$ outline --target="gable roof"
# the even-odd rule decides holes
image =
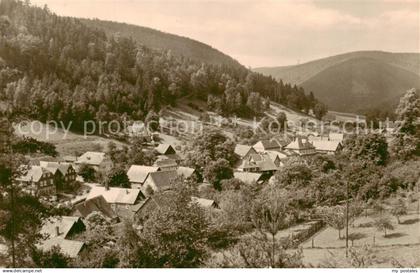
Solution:
[[[252,184],[257,182],[260,181],[261,178],[263,174],[261,173],[243,172],[234,172],[234,176],[237,180],[238,179],[247,184]]]
[[[340,141],[336,140],[337,141],[319,140],[314,140],[312,143],[316,150],[323,151],[335,152],[341,144],[340,145]]]
[[[169,144],[160,144],[154,149],[160,154],[165,154],[169,151],[173,150],[174,154],[175,153],[175,149]]]
[[[218,205],[215,200],[208,199],[195,197],[191,197],[191,202],[194,203],[195,203],[204,208],[218,208]]]
[[[128,176],[130,182],[135,183],[144,183],[144,182],[147,177],[149,173],[159,171],[159,167],[153,166],[136,165],[132,165],[127,172],[127,176]]]
[[[78,158],[76,162],[77,164],[81,164],[96,165],[100,165],[104,160],[106,156],[107,155],[103,152],[86,152]]]
[[[93,212],[100,212],[105,216],[109,218],[113,218],[117,217],[117,216],[105,199],[102,195],[101,195],[85,201],[75,206],[75,210],[82,216],[80,217],[86,217]]]
[[[19,181],[32,182],[30,181],[36,182],[40,181],[44,174],[52,174],[52,172],[47,169],[40,166],[30,166],[28,170],[26,172],[25,166],[21,166],[21,168],[25,170],[25,174],[18,178]]]
[[[57,246],[59,247],[62,253],[70,257],[71,258],[76,258],[82,249],[84,245],[84,243],[79,241],[69,240],[63,238],[57,237],[56,237],[41,242],[38,246],[41,250],[46,251],[50,250],[52,247]]]
[[[178,175],[177,171],[173,170],[169,171],[161,171],[149,173],[149,176],[150,178],[159,190],[170,188],[172,183],[174,180]]]
[[[153,166],[164,168],[167,167],[177,167],[178,165],[176,161],[177,160],[166,158],[161,158],[156,160]]]
[[[275,137],[271,140],[277,142],[282,148],[288,145],[292,141],[289,137],[286,136],[282,137]]]
[[[195,171],[195,169],[187,167],[180,166],[176,171],[179,176],[183,176],[185,178],[189,178]]]
[[[83,248],[84,244],[83,242],[70,240],[66,239],[70,231],[76,223],[82,223],[79,217],[63,216],[61,217],[52,217],[44,221],[44,222],[41,228],[40,234],[48,237],[45,239],[40,241],[37,245],[37,247],[44,251],[48,251],[54,246],[59,246],[62,252],[72,258],[75,258]],[[59,234],[57,234],[57,226],[58,228]]]
[[[124,188],[110,187],[108,191],[104,186],[92,186],[91,190],[86,198],[88,200],[96,197],[102,195],[109,204],[123,204],[130,205],[134,205],[139,196],[141,192],[139,189],[128,189]]]
[[[169,207],[173,205],[171,195],[174,193],[170,191],[166,191],[159,194],[156,194],[148,197],[142,202],[132,207],[132,211],[136,213],[140,218],[147,215],[151,213],[155,210],[164,207]]]
[[[314,149],[315,147],[306,139],[302,139],[301,137],[297,137],[295,140],[288,145],[287,144],[286,149],[299,150]]]
[[[62,217],[52,217],[46,220],[43,224],[41,229],[40,234],[47,235],[50,237],[48,238],[59,237],[66,238],[68,234],[72,228],[76,223],[80,221],[80,217],[64,216],[60,216]],[[60,228],[59,229],[59,234],[57,237],[56,231],[56,227]]]
[[[281,148],[280,144],[276,141],[272,140],[262,140],[258,142],[253,146],[257,151],[271,150],[274,149],[279,149]]]
[[[278,168],[270,157],[269,155],[264,153],[265,154],[256,154],[250,155],[250,156],[247,160],[243,160],[242,165],[241,163],[240,169],[253,168],[257,167],[260,171],[273,171],[278,170]]]
[[[266,151],[265,153],[270,156],[271,160],[273,160],[273,162],[276,158],[277,156],[280,160],[283,159],[284,159],[288,157],[288,155],[282,152],[274,151]]]
[[[52,172],[53,173],[55,173],[57,170],[61,172],[61,174],[66,175],[68,171],[72,166],[68,163],[58,162],[40,161],[39,164],[40,166],[45,168]]]
[[[234,151],[235,154],[242,158],[243,157],[247,155],[251,149],[255,150],[252,146],[239,144],[236,144]]]

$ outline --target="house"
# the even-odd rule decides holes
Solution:
[[[127,172],[127,175],[131,184],[131,187],[136,189],[140,189],[144,183],[149,173],[158,171],[161,169],[158,167],[154,166],[136,165],[132,165]]]
[[[154,149],[161,155],[169,155],[176,154],[176,152],[172,145],[168,144],[160,144]]]
[[[194,203],[205,209],[220,209],[220,207],[216,201],[214,200],[202,198],[195,197],[191,197],[191,203]]]
[[[257,142],[253,147],[257,152],[262,152],[270,150],[275,150],[280,151],[282,148],[278,142],[272,139],[270,140],[262,140]]]
[[[318,140],[314,140],[313,142],[312,140],[312,144],[315,148],[315,149],[318,153],[327,154],[335,154],[342,149],[342,145],[340,141],[319,140]]]
[[[178,168],[178,164],[176,160],[168,158],[158,158],[155,162],[153,166],[156,167],[157,167],[162,171],[176,170]]]
[[[132,207],[137,204],[141,202],[144,198],[144,196],[140,190],[141,189],[131,189],[114,187],[92,186],[91,190],[86,198],[86,201],[102,195],[106,201],[111,207],[114,212],[119,216],[124,218],[128,218],[132,217]]]
[[[150,194],[151,189],[154,192],[167,190],[171,188],[174,181],[178,176],[178,175],[177,171],[173,170],[171,171],[165,171],[151,172],[147,177],[145,182],[142,187],[142,191],[147,195],[151,195]]]
[[[176,171],[177,171],[178,176],[182,176],[187,179],[191,177],[195,174],[196,174],[196,170],[192,168],[180,166]]]
[[[244,159],[238,169],[241,171],[248,172],[260,172],[264,173],[271,174],[278,170],[279,169],[272,160],[268,154],[264,153],[260,153],[260,154],[251,155],[246,159]]]
[[[84,243],[79,241],[71,240],[72,236],[85,230],[85,226],[79,217],[61,216],[63,217],[53,217],[46,220],[42,225],[40,233],[43,237],[43,238],[37,245],[38,248],[44,251],[49,251],[53,246],[58,246],[64,254],[72,258],[76,258],[83,249],[84,247]]]
[[[302,138],[301,136],[297,136],[295,140],[288,145],[287,145],[285,149],[294,153],[297,155],[303,156],[307,156],[314,155],[317,153],[314,146],[309,141],[307,138]]]
[[[273,137],[272,140],[273,141],[277,142],[278,144],[281,148],[281,150],[284,150],[285,147],[292,142],[292,138],[289,136],[285,134],[286,135],[282,136]]]
[[[262,173],[244,172],[234,172],[234,178],[238,179],[245,183],[249,185],[260,184],[264,182]]]
[[[77,175],[76,171],[71,164],[62,162],[56,162],[40,161],[40,166],[48,170],[52,173],[54,174],[54,183],[58,191],[59,190],[63,190],[63,189],[72,187],[75,183],[76,181]]]
[[[139,222],[143,222],[147,220],[153,212],[161,208],[171,206],[171,199],[172,201],[171,195],[174,193],[171,191],[166,191],[161,194],[157,195],[153,195],[148,197],[142,202],[134,206],[133,207],[133,212],[135,216],[134,216]]]
[[[28,170],[25,169],[28,167],[22,166],[20,167],[25,174],[16,179],[21,185],[24,191],[34,196],[51,196],[56,194],[56,187],[54,183],[54,174],[47,169],[40,166],[30,166]]]
[[[101,152],[87,152],[77,158],[79,159],[74,163],[80,166],[81,165],[87,165],[91,167],[97,171],[103,172],[105,173],[109,171],[113,168],[113,163],[112,161],[105,153]]]
[[[100,195],[95,197],[78,204],[74,207],[73,216],[75,216],[85,218],[89,215],[94,212],[98,212],[102,213],[105,217],[112,219],[116,219],[118,217],[114,211],[113,211],[111,206],[105,199],[102,195]]]
[[[282,163],[286,158],[287,160],[288,155],[283,152],[273,151],[266,151],[265,153],[269,156],[276,166],[279,167],[283,165],[283,163]]]
[[[251,154],[257,154],[257,152],[254,148],[254,147],[246,145],[236,144],[234,151],[235,154],[241,159],[245,158]]]

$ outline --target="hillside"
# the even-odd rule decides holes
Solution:
[[[217,65],[196,61],[143,45],[133,39],[121,34],[113,36],[76,18],[58,16],[47,9],[43,9],[14,0],[1,0],[0,8],[0,100],[4,101],[9,115],[24,116],[43,121],[52,120],[71,122],[74,130],[83,130],[84,121],[121,121],[125,119],[144,120],[152,111],[158,112],[167,105],[173,106],[188,97],[211,103],[212,109],[225,116],[248,116],[261,114],[264,110],[264,102],[269,99],[287,105],[295,110],[308,112],[318,104],[316,98],[305,93],[304,89],[284,84],[266,76],[251,71],[235,62],[230,65]],[[206,58],[212,58],[210,54],[205,53]],[[4,111],[4,105],[0,109]]]
[[[397,102],[400,95],[409,88],[420,88],[420,54],[414,53],[391,53],[375,51],[360,51],[330,57],[294,66],[263,68],[256,68],[255,71],[281,79],[285,82],[299,85],[307,90],[311,91],[333,110],[349,112],[363,112],[369,109],[381,107],[388,108],[393,107]]]
[[[131,37],[138,43],[150,48],[162,50],[170,50],[173,55],[189,58],[195,61],[218,65],[221,64],[228,65],[241,66],[238,62],[229,56],[208,45],[192,39],[168,33],[145,27],[123,23],[121,23],[96,19],[79,19],[85,24],[91,27],[99,29],[103,31],[108,35],[114,35],[118,34],[124,36]]]

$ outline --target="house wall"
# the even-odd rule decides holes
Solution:
[[[37,183],[36,181],[36,195],[41,196],[48,196],[56,194],[56,188],[54,184],[54,175],[49,173],[45,173]]]

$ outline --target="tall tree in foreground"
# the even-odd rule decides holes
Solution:
[[[398,158],[403,159],[408,159],[413,156],[420,156],[420,125],[419,121],[420,113],[420,99],[416,89],[412,89],[407,91],[405,95],[401,98],[398,106],[396,112],[398,125],[396,134],[391,146],[393,152]]]
[[[11,140],[13,136],[13,131],[10,122],[3,118],[0,122],[0,137],[1,141],[0,145],[0,213],[2,217],[0,219],[0,235],[5,239],[7,247],[7,255],[9,259],[11,267],[22,267],[31,266],[31,262],[30,258],[40,237],[38,231],[47,212],[44,207],[37,198],[27,195],[20,191],[16,184],[16,178],[22,174],[18,167],[23,161],[17,156],[11,153]]]
[[[139,255],[137,259],[137,264],[131,266],[138,267],[160,268],[164,267],[189,268],[200,266],[207,256],[207,243],[208,223],[203,209],[196,204],[191,202],[191,197],[189,189],[180,184],[174,192],[170,193],[157,193],[164,194],[163,198],[168,201],[163,204],[151,214],[149,219],[144,224],[143,231],[140,235]]]

